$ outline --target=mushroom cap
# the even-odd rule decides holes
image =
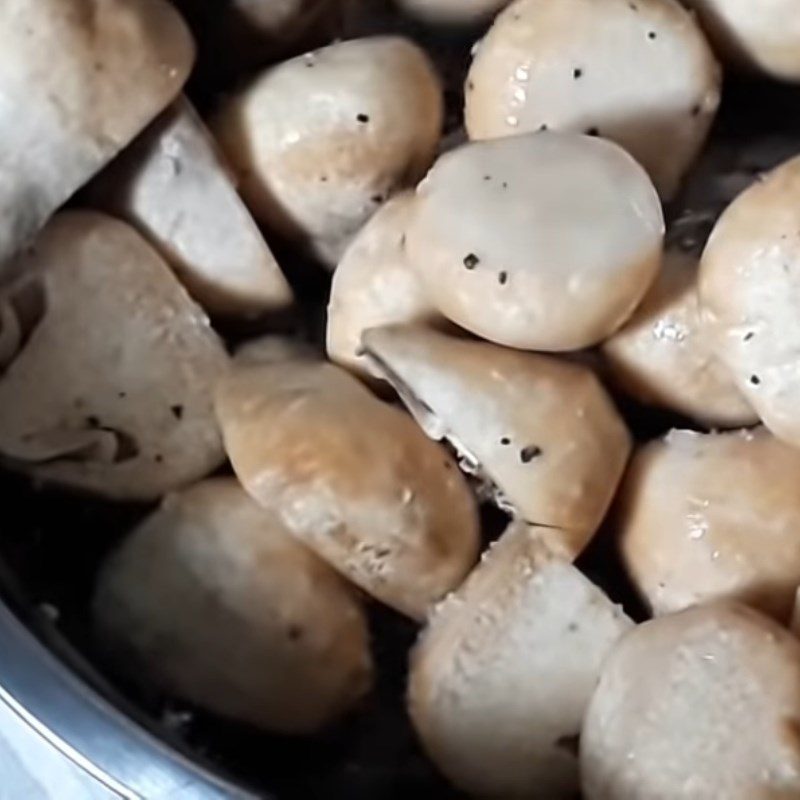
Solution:
[[[705,434],[688,431],[673,431],[664,439],[648,443],[633,458],[620,492],[618,527],[623,560],[637,588],[657,615],[716,598],[732,598],[752,605],[784,622],[788,621],[800,575],[800,451],[785,445],[762,428],[751,431]]]
[[[800,644],[783,628],[747,607],[717,602],[644,623],[622,638],[606,659],[598,686],[588,708],[581,735],[580,762],[584,796],[589,800],[641,800],[645,798],[690,798],[696,800],[775,800],[800,796]]]
[[[509,0],[395,0],[396,5],[406,13],[427,23],[438,25],[456,26],[460,27],[473,25],[484,21],[496,13],[504,6],[508,4]]]
[[[720,101],[721,73],[710,47],[693,17],[675,0],[547,0],[517,0],[500,13],[478,48],[466,82],[465,124],[471,139],[489,139],[542,129],[593,132],[620,144],[645,168],[664,197],[670,197],[677,191],[681,178],[702,148]]]
[[[0,127],[3,131],[2,182],[0,189],[0,265],[30,239],[60,205],[132,140],[179,93],[194,61],[194,46],[187,28],[170,3],[159,0],[8,0],[0,10],[0,96]]]
[[[595,375],[586,367],[547,356],[516,351],[481,342],[459,339],[422,328],[394,326],[366,331],[364,338],[365,350],[379,371],[393,384],[430,437],[448,439],[465,455],[466,461],[488,477],[500,491],[502,504],[531,524],[540,526],[540,536],[563,546],[572,557],[577,556],[600,525],[622,475],[632,442],[624,423]]]
[[[408,694],[409,713],[425,748],[436,765],[456,786],[479,797],[573,799],[578,789],[577,740],[584,712],[598,679],[602,661],[614,643],[632,624],[621,610],[571,564],[545,554],[526,526],[516,523],[494,544],[463,586],[439,605],[412,654]]]
[[[127,672],[144,674],[162,689],[212,711],[274,731],[292,734],[313,733],[347,709],[366,692],[371,681],[371,661],[365,616],[345,583],[331,568],[292,537],[274,514],[258,506],[231,477],[207,480],[171,496],[128,537],[102,568],[92,608],[97,629],[105,646]]]
[[[334,44],[268,69],[223,106],[212,126],[239,177],[242,194],[258,220],[280,233],[303,243],[330,267],[336,265],[351,238],[394,191],[418,181],[433,160],[443,121],[442,86],[423,50],[401,37],[371,37]]]
[[[414,193],[408,192],[395,196],[382,207],[355,237],[346,251],[334,274],[329,302],[326,347],[331,360],[362,376],[370,375],[370,368],[362,352],[361,335],[367,328],[396,323],[434,321],[440,316],[431,306],[419,278],[407,261],[405,244],[407,220],[414,201]]]
[[[0,453],[17,469],[31,476],[117,499],[154,499],[167,491],[204,477],[225,459],[214,415],[212,395],[214,385],[228,367],[229,358],[203,312],[189,297],[154,250],[129,226],[102,213],[68,210],[55,216],[14,266],[22,276],[0,295],[1,314],[12,323],[3,346],[6,368],[0,375]]]
[[[434,305],[449,319],[481,337],[507,346],[552,351],[580,349],[605,339],[629,317],[655,279],[660,263],[664,223],[659,199],[644,170],[620,148],[610,142],[572,134],[548,132],[468,144],[442,156],[419,187],[407,235],[408,254]]]
[[[188,100],[181,98],[162,114],[154,124],[104,172],[91,188],[90,197],[93,204],[126,220],[135,227],[157,248],[192,294],[212,314],[247,316],[286,308],[292,302],[292,293],[272,253],[235,188],[230,172],[210,134]]]
[[[699,279],[700,300],[715,352],[728,368],[737,385],[766,425],[775,435],[795,445],[800,445],[800,373],[796,368],[797,353],[800,348],[800,317],[797,312],[796,298],[800,289],[800,239],[796,236],[800,225],[800,158],[795,158],[778,167],[739,196],[724,212],[715,226],[702,257]]]
[[[237,368],[219,385],[216,406],[228,455],[242,484],[259,503],[279,514],[289,530],[363,590],[410,617],[423,618],[429,606],[457,585],[475,562],[478,545],[478,525],[475,500],[454,462],[443,448],[427,439],[408,415],[378,400],[347,372],[328,364],[297,361]]]
[[[602,345],[603,354],[615,380],[623,390],[641,402],[676,411],[709,426],[734,427],[758,423],[758,417],[735,384],[727,368],[715,356],[701,317],[697,286],[698,256],[674,244],[666,250],[662,269],[656,282],[625,326]]]

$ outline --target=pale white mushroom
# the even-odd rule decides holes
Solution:
[[[96,212],[70,211],[57,214],[13,266],[22,276],[0,293],[0,318],[4,319],[0,348],[4,370],[0,375],[0,455],[13,467],[34,477],[118,499],[154,499],[167,491],[204,477],[225,459],[214,415],[211,392],[228,367],[229,357],[202,310],[191,300],[164,262],[137,232],[124,223]]]
[[[800,372],[797,368],[797,354],[800,347],[800,320],[796,301],[800,286],[800,157],[783,164],[742,193],[727,209],[716,224],[702,257],[699,281],[700,300],[716,354],[725,363],[738,386],[760,417],[775,435],[794,445],[800,445]]]
[[[409,713],[428,755],[452,783],[478,797],[572,799],[578,791],[578,741],[583,715],[599,676],[602,661],[617,639],[633,625],[623,612],[575,567],[546,553],[524,525],[514,524],[492,548],[462,587],[438,606],[412,655],[408,691]]]
[[[638,800],[690,798],[694,800],[789,800],[800,796],[800,644],[785,629],[754,611],[736,604],[714,603],[644,623],[622,638],[605,661],[600,681],[587,711],[580,739],[580,763],[585,800]]]
[[[215,712],[277,732],[293,734],[313,733],[348,709],[370,687],[371,667],[366,619],[346,584],[331,568],[292,537],[274,514],[258,506],[232,477],[207,480],[171,496],[131,534],[101,568],[92,609],[100,641],[126,672],[152,681],[165,692]]]
[[[216,406],[227,452],[241,483],[258,502],[279,514],[290,531],[366,592],[413,618],[423,619],[429,606],[458,585],[475,561],[478,545],[478,526],[475,502],[455,463],[443,448],[429,440],[406,413],[376,399],[358,380],[331,364],[295,361],[246,367],[235,368],[219,386]]]
[[[675,0],[516,0],[502,12],[478,47],[465,87],[465,120],[470,139],[487,139],[546,129],[592,133],[619,143],[645,167],[662,195],[669,197],[676,192],[682,177],[701,149],[719,105],[721,73],[708,44],[692,16]]]
[[[660,264],[664,224],[659,198],[643,169],[619,147],[605,140],[565,133],[538,133],[468,144],[442,156],[418,188],[406,238],[409,260],[426,286],[431,302],[450,320],[487,340],[518,348],[557,351],[579,349],[600,342],[627,320],[654,280]]]
[[[398,7],[411,16],[430,24],[461,27],[474,25],[485,21],[507,4],[510,0],[394,0]]]
[[[291,303],[292,293],[273,255],[235,188],[228,168],[209,133],[188,101],[183,98],[173,105],[95,181],[88,196],[94,206],[123,218],[139,230],[162,254],[197,301],[213,314],[247,316],[286,308]]]
[[[337,43],[268,69],[223,106],[212,127],[238,175],[243,195],[257,219],[277,232],[304,245],[331,267],[335,265],[352,237],[393,192],[418,181],[433,160],[442,125],[443,105],[441,85],[427,57],[418,47],[400,37],[373,37]]]
[[[620,493],[618,527],[622,557],[634,583],[656,615],[671,612],[711,599],[726,598],[740,600],[788,622],[800,576],[800,450],[785,445],[762,428],[751,431],[710,434],[674,430],[665,439],[649,443],[634,456]]]
[[[327,316],[327,351],[331,360],[363,376],[370,374],[369,366],[362,353],[362,334],[367,328],[396,323],[438,321],[440,316],[427,299],[426,292],[415,271],[408,264],[406,252],[406,224],[414,199],[413,193],[403,193],[393,198],[383,206],[356,236],[345,253],[334,274]]]
[[[395,326],[368,330],[364,336],[364,350],[377,371],[393,384],[424,430],[434,439],[447,439],[461,455],[463,468],[488,483],[490,491],[502,508],[536,526],[538,536],[573,558],[584,548],[601,523],[624,469],[632,445],[626,426],[591,369],[539,354],[524,353],[473,340],[460,339],[419,327]]]
[[[195,53],[189,32],[170,3],[159,0],[9,0],[0,5],[0,128],[3,132],[0,168],[0,264],[31,238],[57,208],[94,175],[174,99],[189,74]]]

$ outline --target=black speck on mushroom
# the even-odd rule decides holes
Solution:
[[[157,463],[163,463],[164,458],[162,454],[156,454],[154,457],[154,461]]]
[[[507,284],[508,280],[508,273],[505,271],[501,271],[498,276],[498,282],[501,284],[499,285],[503,285]]]
[[[369,117],[367,114],[361,113],[359,114],[358,114],[356,118],[358,123],[365,124],[369,122]]]
[[[508,183],[504,181],[501,185],[503,189],[507,189],[508,187]]]
[[[489,175],[484,175],[483,180],[485,181],[489,181],[491,180],[491,176]]]
[[[750,341],[755,335],[755,333],[751,331],[744,336],[743,341],[746,342]]]
[[[548,130],[548,125],[545,123],[544,123],[539,126],[538,131],[543,132]]]
[[[371,196],[371,201],[375,204],[381,204],[383,201],[383,196],[379,194],[378,194]]]
[[[303,634],[303,629],[298,625],[290,625],[287,631],[288,638],[292,641],[298,641],[302,638]]]
[[[86,423],[89,428],[94,429],[98,429],[101,425],[100,420],[97,416],[93,415],[86,416]]]
[[[508,437],[502,437],[500,441],[500,445],[507,446],[511,444],[511,439]]]
[[[127,396],[127,392],[123,391],[119,391],[118,394],[118,398],[121,399],[125,399]]]
[[[573,78],[577,80],[581,78],[583,74],[583,69],[581,68],[575,68],[573,71]]]
[[[628,6],[632,11],[637,12],[639,11],[638,7],[635,3],[631,2],[629,2]]]
[[[178,420],[182,419],[184,411],[184,407],[180,403],[175,405],[171,406],[171,411],[174,417]]]
[[[468,80],[467,89],[469,91],[473,91],[474,89],[474,82],[470,80],[469,82]]]
[[[464,267],[468,270],[473,270],[477,267],[481,260],[473,253],[469,253],[463,260]]]
[[[701,104],[697,104],[692,107],[691,112],[691,116],[695,117],[699,116],[701,112]]]
[[[758,385],[762,382],[759,376],[754,374],[755,375],[751,375],[749,380],[752,385]]]
[[[578,623],[577,623],[573,621],[569,623],[568,627],[568,631],[573,633],[578,631],[579,627]]]
[[[596,137],[600,135],[600,130],[596,127],[591,127],[586,130],[586,135]]]
[[[523,464],[529,463],[542,454],[541,448],[535,445],[529,445],[520,450],[520,458]]]
[[[649,40],[655,40],[657,37],[657,33],[654,31],[649,31],[647,35]]]

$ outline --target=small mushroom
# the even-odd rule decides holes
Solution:
[[[544,552],[525,525],[515,524],[495,543],[462,587],[438,606],[412,654],[408,693],[409,713],[427,753],[448,779],[463,790],[480,797],[570,799],[576,796],[579,781],[577,743],[583,716],[609,649],[633,623],[575,567]]]
[[[4,327],[4,371],[0,372],[0,454],[15,468],[34,477],[118,499],[155,499],[165,492],[204,477],[225,459],[213,411],[212,392],[217,379],[228,369],[228,356],[201,309],[192,301],[154,250],[129,225],[93,211],[65,211],[56,215],[12,268],[22,276],[0,293],[0,316],[12,322],[10,328]]]
[[[553,351],[579,350],[605,339],[629,318],[655,278],[660,264],[664,223],[659,198],[643,169],[619,147],[604,140],[564,133],[538,133],[468,144],[442,156],[419,188],[407,235],[408,254],[434,305],[452,321],[483,338],[512,347]]]
[[[500,14],[478,48],[466,82],[465,121],[471,139],[488,139],[547,129],[589,133],[615,141],[627,150],[647,170],[661,194],[668,198],[674,195],[685,172],[702,148],[720,102],[721,73],[711,50],[695,20],[676,0],[547,0],[517,0]]]
[[[195,53],[189,31],[170,4],[161,0],[17,0],[0,4],[0,128],[3,132],[3,179],[0,183],[0,265],[42,228],[48,217],[135,137],[178,94],[191,69]]]
[[[622,475],[631,446],[629,432],[600,383],[588,368],[547,356],[510,350],[486,343],[456,338],[421,328],[396,326],[368,330],[364,336],[364,348],[374,367],[392,383],[429,437],[448,440],[461,455],[463,467],[483,480],[501,507],[536,526],[540,538],[560,548],[568,557],[578,556],[600,524]]]
[[[443,104],[441,85],[427,57],[418,47],[400,37],[374,37],[337,43],[270,68],[226,103],[215,119],[214,129],[240,180],[241,191],[257,219],[277,232],[304,245],[329,266],[335,266],[353,236],[393,192],[418,180],[432,162],[442,126]]]
[[[700,602],[721,598],[739,599],[787,623],[800,577],[800,451],[785,445],[762,428],[751,431],[705,434],[688,431],[672,431],[665,439],[649,443],[634,456],[620,493],[618,526],[620,547],[627,570],[644,599],[656,614],[670,613]]]
[[[484,22],[503,7],[508,4],[509,0],[395,0],[396,4],[405,13],[426,23],[438,26],[455,27],[460,28],[473,26]]]
[[[622,638],[605,661],[598,686],[588,708],[579,742],[583,795],[588,800],[630,800],[688,798],[695,800],[786,800],[800,796],[800,644],[783,628],[752,610],[736,604],[715,603],[644,623]]]
[[[697,289],[698,256],[673,243],[666,251],[662,270],[657,281],[626,325],[603,344],[602,352],[616,382],[626,392],[641,402],[678,412],[709,426],[734,427],[758,423],[758,417],[734,383],[727,369],[715,356],[701,318]]]
[[[99,209],[113,213],[131,223],[157,248],[198,302],[212,314],[250,316],[283,309],[291,303],[292,293],[274,257],[234,186],[229,171],[208,131],[188,101],[180,98],[155,123],[99,177],[90,190],[89,199]]]
[[[429,606],[459,584],[477,556],[478,526],[475,501],[448,452],[429,440],[404,412],[380,401],[346,371],[325,363],[289,361],[234,369],[218,388],[216,405],[225,445],[234,469],[245,488],[263,506],[276,512],[293,534],[366,592],[409,616],[422,620]]]
[[[793,445],[800,445],[800,373],[797,369],[797,354],[800,349],[800,320],[796,301],[800,288],[800,159],[794,158],[778,167],[739,196],[726,210],[717,222],[702,257],[699,279],[700,300],[712,344],[718,357],[728,368],[737,385],[766,425],[775,435]]]
[[[147,518],[102,566],[92,607],[99,639],[122,669],[140,680],[144,676],[166,692],[217,713],[274,731],[291,734],[313,733],[353,705],[370,686],[371,665],[365,616],[344,582],[332,569],[288,534],[276,516],[257,505],[232,478],[210,479],[166,498],[160,508]]]
[[[328,310],[327,351],[331,360],[362,376],[369,375],[369,366],[361,352],[362,333],[368,328],[395,323],[439,320],[439,314],[431,307],[419,278],[407,262],[405,245],[407,220],[414,201],[413,193],[403,193],[391,199],[359,232],[345,253],[334,274]]]

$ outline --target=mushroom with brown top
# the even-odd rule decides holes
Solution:
[[[501,13],[478,47],[467,80],[465,95],[466,127],[471,139],[487,139],[546,129],[584,132],[609,139],[623,146],[647,170],[661,194],[668,198],[675,194],[683,175],[700,152],[720,102],[721,71],[695,19],[675,0],[517,0]]]
[[[282,235],[304,245],[329,266],[335,266],[352,237],[392,193],[419,180],[433,159],[444,119],[441,84],[424,52],[410,42],[398,37],[373,37],[337,43],[268,69],[224,105],[212,125],[238,176],[243,196],[258,220]]]
[[[714,603],[644,623],[622,638],[607,658],[584,721],[580,742],[582,786],[586,800],[679,800],[789,800],[800,796],[800,645],[785,629],[751,609],[736,604]]]
[[[249,316],[286,309],[292,301],[292,293],[272,253],[234,186],[228,168],[210,135],[188,100],[182,99],[174,104],[93,183],[88,196],[94,206],[123,218],[139,230],[162,254],[194,297],[212,314]]]
[[[2,181],[0,188],[0,265],[32,237],[56,209],[118,153],[177,96],[188,75],[194,59],[194,47],[187,28],[170,4],[161,0],[18,0],[0,5],[0,97],[0,128],[3,132]]]
[[[800,451],[786,445],[762,429],[720,434],[702,434],[690,431],[673,431],[664,439],[648,443],[634,456],[620,492],[618,525],[620,547],[627,570],[644,599],[657,615],[718,598],[738,599],[788,623],[800,575]]]
[[[481,342],[456,338],[421,328],[396,326],[368,330],[364,336],[365,352],[378,371],[392,383],[429,436],[448,440],[461,455],[463,467],[486,481],[500,506],[535,526],[538,537],[573,559],[580,553],[600,525],[622,475],[631,445],[628,430],[599,381],[588,368],[544,355],[524,353]]]
[[[628,319],[655,279],[660,263],[664,223],[659,198],[644,170],[618,146],[603,140],[566,133],[541,133],[468,144],[442,156],[418,188],[407,234],[407,252],[431,300],[445,317],[482,338],[512,347],[552,351],[578,350],[604,340]]]
[[[258,506],[232,478],[211,479],[165,499],[161,507],[146,519],[102,566],[92,607],[99,638],[121,669],[138,679],[146,678],[167,693],[217,713],[273,731],[291,734],[313,733],[351,707],[370,687],[371,665],[365,616],[344,581],[325,563],[293,538],[275,515]]]
[[[213,410],[212,391],[229,364],[227,353],[202,311],[189,297],[154,250],[127,224],[94,212],[70,211],[55,215],[30,248],[11,267],[22,276],[0,293],[0,315],[4,320],[0,341],[0,454],[12,467],[36,478],[119,499],[154,499],[167,491],[206,476],[225,459]]]
[[[575,567],[546,553],[524,525],[515,524],[496,542],[462,587],[437,607],[412,654],[408,693],[409,713],[427,753],[448,779],[462,789],[479,797],[573,799],[578,791],[578,741],[583,715],[599,676],[602,661],[617,639],[632,626],[631,620]]]
[[[448,452],[429,440],[405,413],[377,399],[351,375],[330,364],[296,361],[275,364],[235,368],[218,388],[216,406],[225,444],[234,469],[247,491],[261,504],[279,514],[290,531],[366,592],[411,617],[423,619],[430,605],[458,585],[475,561],[478,545],[478,526],[475,501]]]

